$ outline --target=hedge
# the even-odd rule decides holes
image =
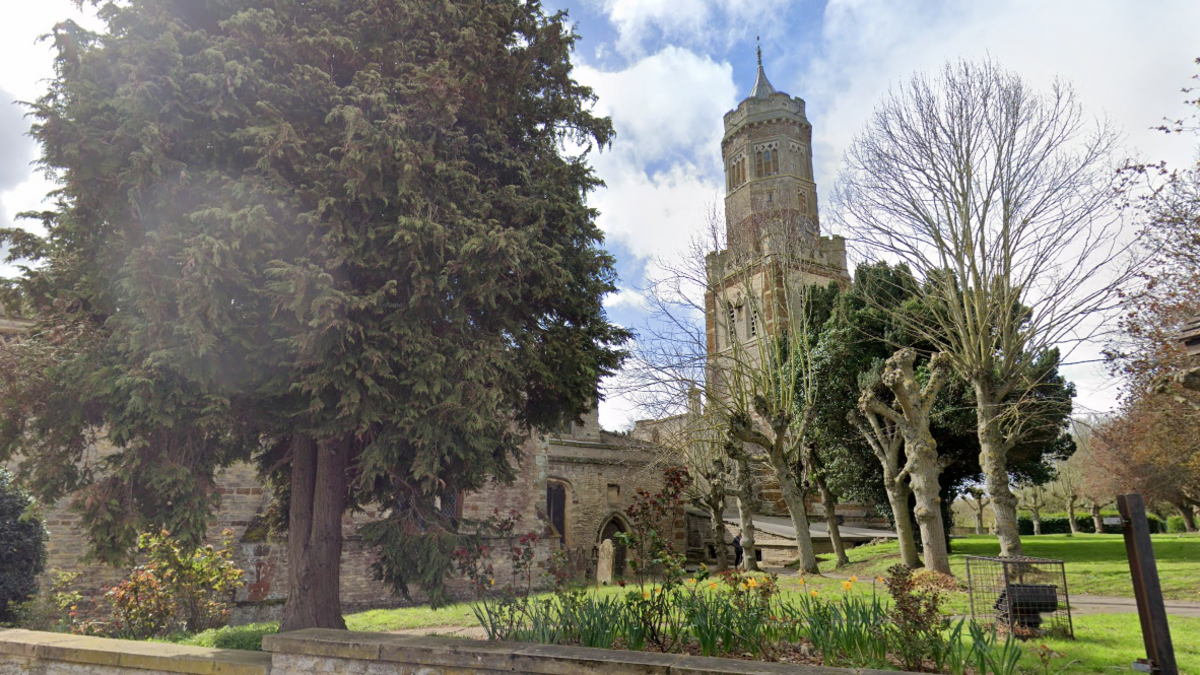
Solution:
[[[1041,534],[1068,534],[1071,532],[1068,516],[1051,515],[1041,518]],[[1077,529],[1081,533],[1095,533],[1094,522],[1090,513],[1076,516]],[[1147,514],[1150,533],[1161,533],[1167,531],[1167,525],[1161,518],[1154,514]],[[1030,536],[1034,534],[1033,522],[1031,517],[1022,515],[1018,519],[1019,533],[1023,536]],[[1119,524],[1105,524],[1102,531],[1107,534],[1120,534],[1124,531]],[[1102,514],[1102,517],[1113,517],[1117,514]]]

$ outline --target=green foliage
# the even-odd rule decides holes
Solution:
[[[33,499],[17,486],[11,473],[0,467],[0,624],[11,622],[16,618],[17,606],[37,594],[37,578],[44,568],[46,557],[46,545],[47,533],[40,519],[32,513]]]
[[[1169,533],[1182,533],[1186,532],[1186,524],[1184,518],[1178,515],[1168,517],[1166,525],[1166,531]]]
[[[229,626],[211,629],[194,634],[181,634],[168,637],[169,641],[180,644],[203,647],[251,651],[261,651],[262,638],[266,635],[278,633],[278,623],[257,623],[238,626]]]
[[[221,627],[228,623],[230,616],[228,601],[232,601],[234,592],[242,585],[243,572],[234,565],[228,540],[225,548],[219,551],[210,546],[187,549],[165,531],[158,534],[144,533],[139,536],[139,551],[148,561],[135,568],[125,580],[108,591],[107,596],[112,606],[112,617],[105,631],[110,634],[134,639],[165,635],[175,632],[201,632]]]
[[[1041,535],[1060,534],[1067,534],[1071,533],[1069,518],[1064,514],[1053,514],[1041,517]],[[1149,531],[1153,534],[1169,532],[1169,522],[1152,513],[1147,513]],[[1076,522],[1077,530],[1082,533],[1095,533],[1095,524],[1091,515],[1076,515]],[[1022,536],[1031,536],[1035,533],[1031,516],[1021,515],[1017,518],[1019,531]],[[1103,524],[1103,533],[1110,534],[1120,534],[1124,531],[1119,524]],[[1182,518],[1180,526],[1182,531]]]
[[[0,459],[22,457],[21,469],[39,494],[52,499],[76,490],[97,558],[128,563],[139,531],[169,530],[186,545],[198,544],[219,501],[212,477],[219,467],[257,455],[286,511],[292,437],[348,448],[350,485],[342,508],[372,502],[391,506],[389,517],[363,534],[381,549],[380,574],[401,593],[413,582],[441,593],[440,575],[460,523],[432,506],[495,480],[507,480],[527,429],[576,418],[600,398],[599,379],[619,367],[628,333],[606,321],[601,298],[615,288],[615,269],[585,196],[599,185],[587,157],[612,139],[611,121],[591,115],[592,92],[572,79],[570,54],[576,39],[565,15],[522,0],[452,0],[441,3],[379,3],[369,0],[96,1],[105,29],[94,34],[68,22],[55,30],[56,78],[32,110],[44,168],[60,179],[54,209],[40,215],[46,236],[2,232],[14,262],[27,263],[4,297],[37,320],[23,349],[0,356]],[[102,432],[117,451],[96,463],[83,461]]]

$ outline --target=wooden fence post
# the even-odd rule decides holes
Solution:
[[[1137,493],[1117,496],[1118,507],[1122,518],[1122,525],[1145,647],[1148,658],[1139,660],[1133,664],[1134,670],[1161,675],[1178,675],[1179,671],[1175,660],[1169,627],[1147,521],[1145,506],[1141,495]]]

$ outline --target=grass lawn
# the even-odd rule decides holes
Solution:
[[[1058,673],[1065,675],[1109,675],[1115,672],[1132,672],[1129,665],[1136,659],[1145,657],[1139,621],[1137,614],[1099,614],[1074,618],[1076,640],[1047,640],[1023,644],[1022,666],[1029,673],[1042,673],[1041,663],[1035,651],[1040,643],[1065,657],[1052,660],[1048,672],[1052,675]],[[1171,617],[1169,621],[1179,672],[1186,675],[1200,675],[1200,619]]]
[[[1023,537],[1025,555],[1065,560],[1069,593],[1132,597],[1133,591],[1122,535],[1050,535]],[[1164,534],[1151,536],[1165,599],[1200,601],[1200,536]],[[894,543],[853,548],[847,552],[853,564],[840,572],[870,579],[885,573],[887,568],[899,562],[898,546]],[[965,578],[965,555],[985,556],[998,555],[999,549],[996,537],[987,535],[956,538],[952,541],[951,568],[957,576]],[[834,571],[833,560],[821,564],[822,571]]]

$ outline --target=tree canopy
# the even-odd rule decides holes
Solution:
[[[590,114],[591,91],[572,80],[570,54],[575,40],[562,13],[548,14],[537,1],[453,0],[437,4],[344,0],[136,0],[121,3],[93,0],[107,29],[91,34],[70,23],[55,28],[57,78],[33,108],[43,167],[59,179],[55,210],[41,215],[46,235],[3,232],[14,260],[34,261],[8,289],[7,301],[37,321],[23,348],[6,355],[0,456],[22,456],[22,468],[43,497],[82,489],[76,504],[86,512],[96,555],[114,561],[129,554],[137,529],[165,527],[186,541],[199,539],[215,506],[214,471],[236,460],[259,458],[290,513],[292,557],[324,549],[336,572],[342,510],[370,501],[392,508],[379,542],[455,531],[434,504],[510,475],[525,430],[579,416],[599,398],[598,380],[619,366],[626,332],[608,323],[601,303],[616,277],[585,194],[599,185],[586,156],[612,139],[611,121]],[[437,590],[440,577],[404,568],[412,560],[384,554],[383,571],[401,590],[414,578]],[[328,584],[300,571],[289,582],[289,604]],[[327,617],[287,618],[290,628],[341,623]],[[102,434],[113,448],[107,455],[92,451]]]

